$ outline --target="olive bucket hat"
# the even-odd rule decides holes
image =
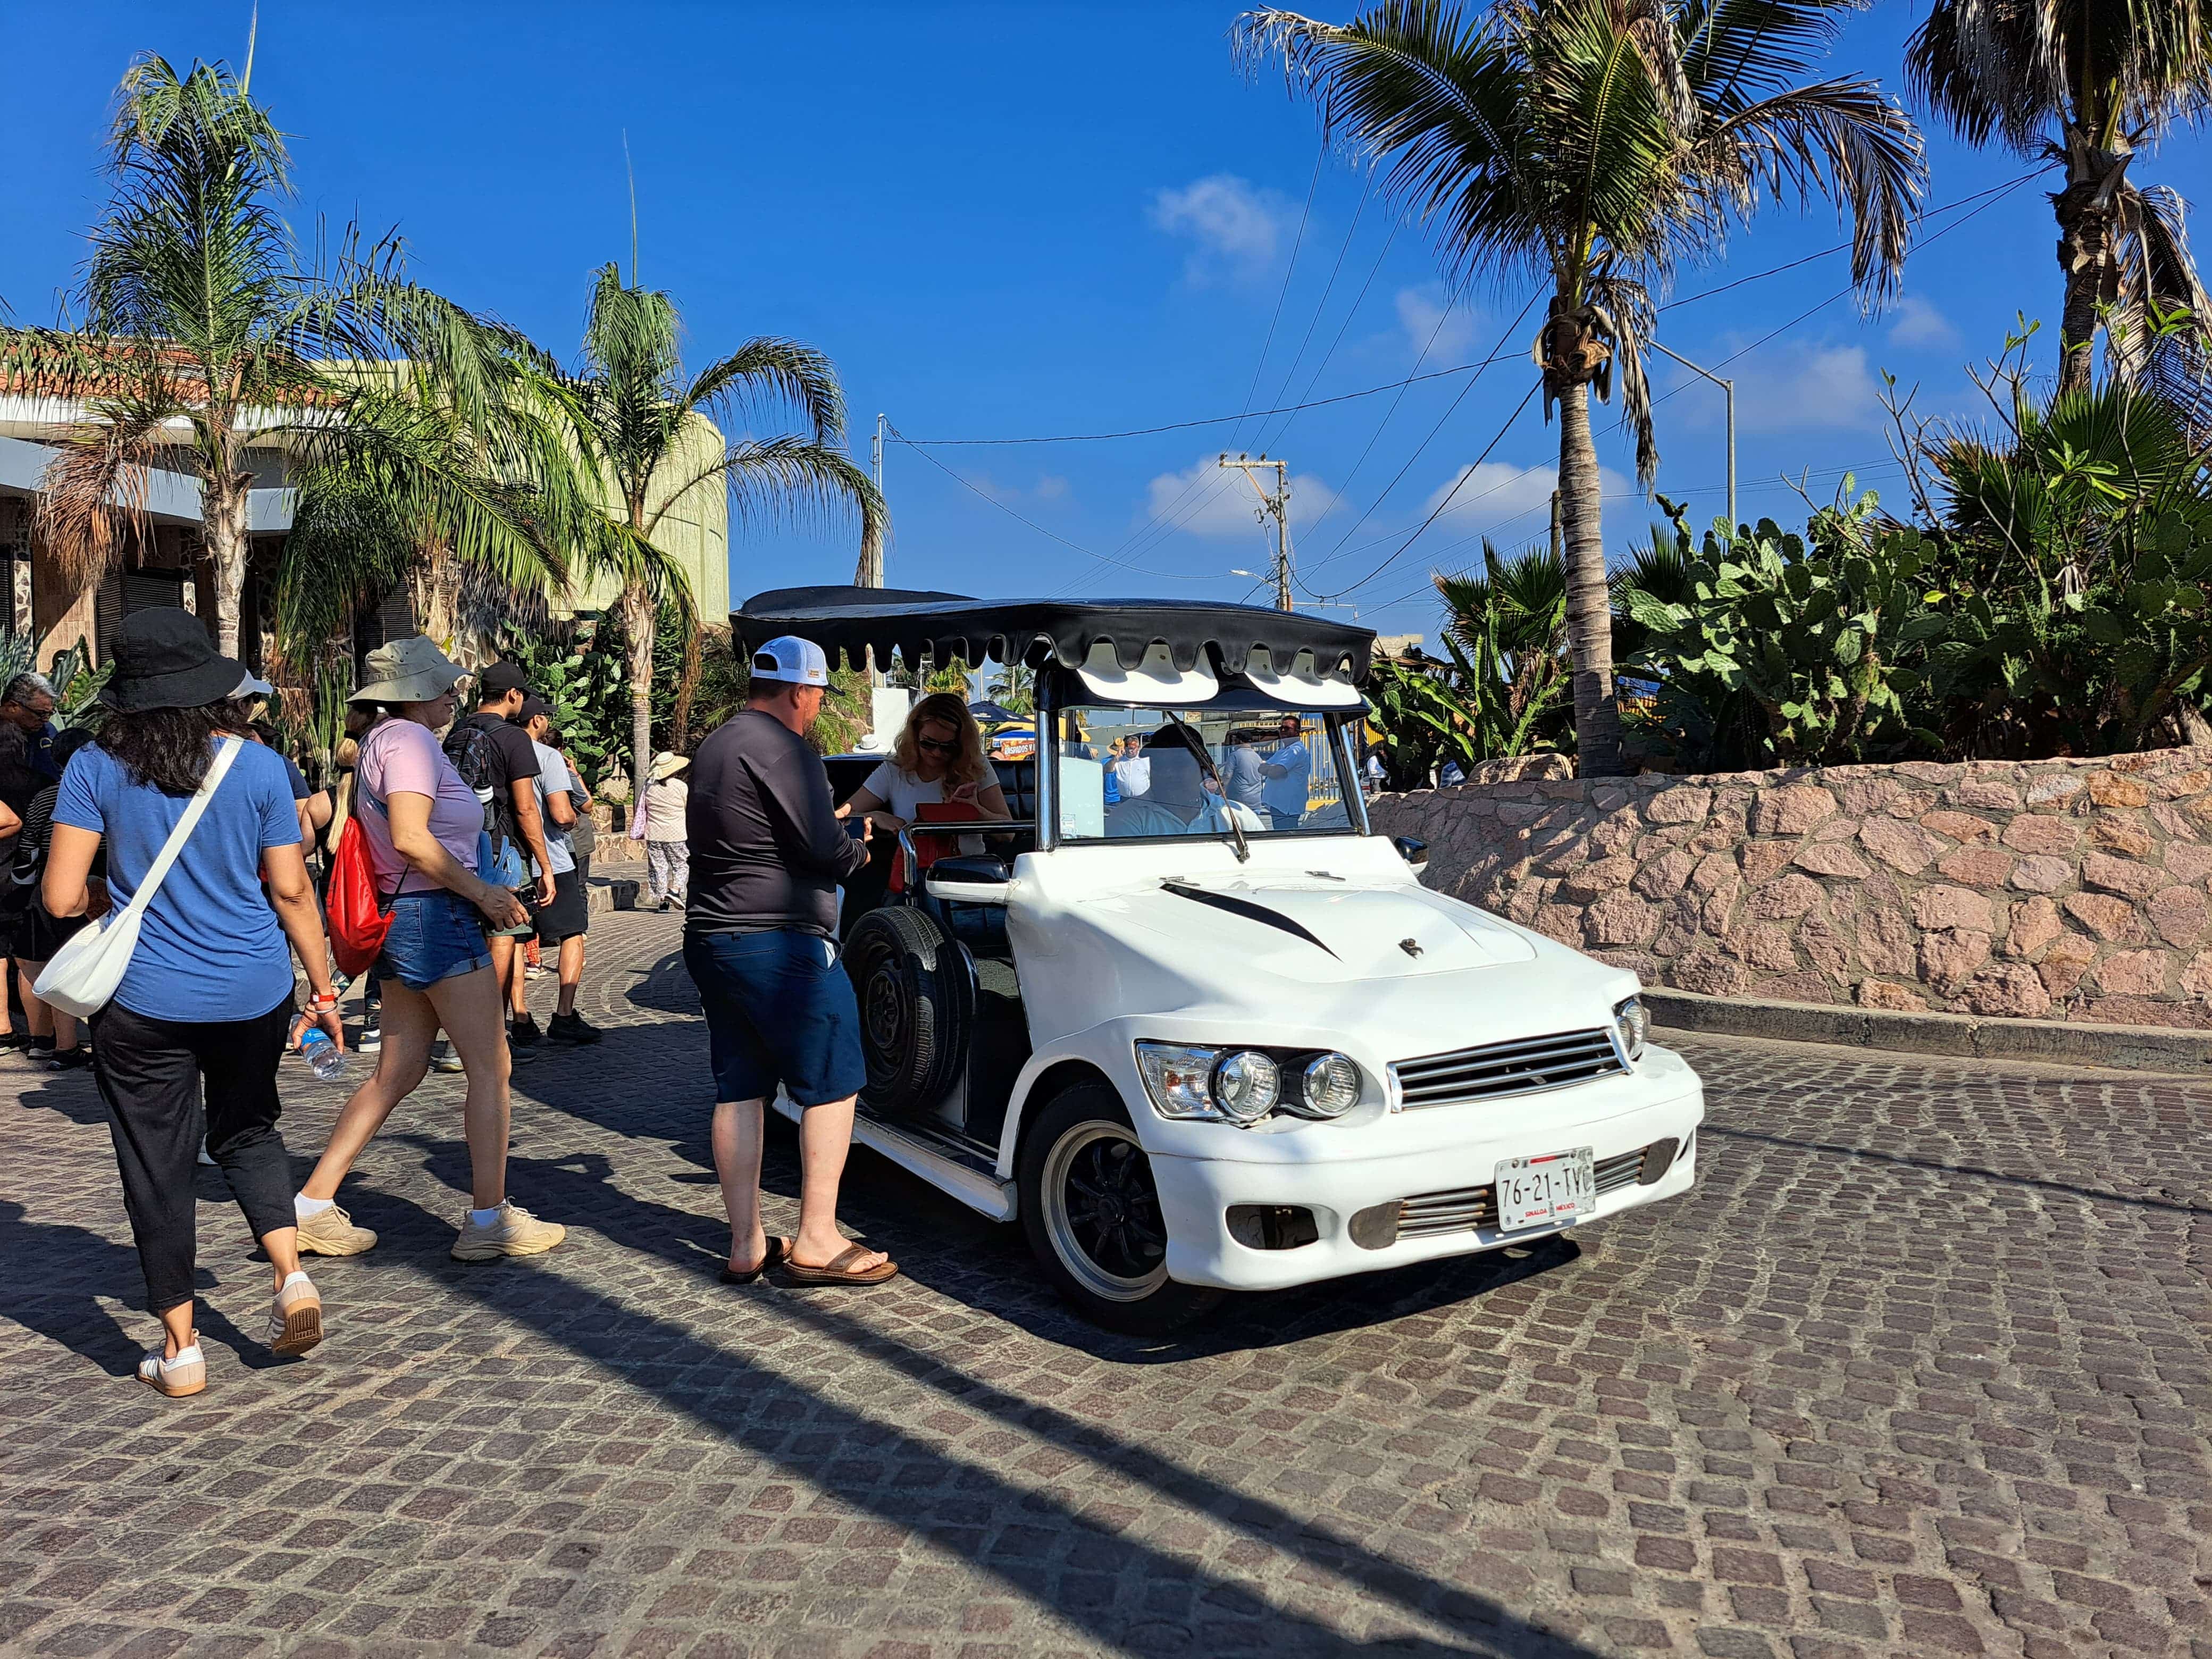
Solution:
[[[202,619],[180,607],[153,607],[125,617],[112,650],[113,672],[100,693],[100,701],[121,714],[168,708],[186,708],[204,707],[228,699],[251,676],[242,662],[217,653]]]
[[[414,635],[392,641],[369,652],[365,660],[366,682],[349,696],[349,703],[374,702],[390,705],[429,702],[451,689],[467,675],[465,671],[453,662],[428,636]]]

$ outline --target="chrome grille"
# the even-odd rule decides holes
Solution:
[[[1408,1109],[1502,1097],[1571,1085],[1626,1070],[1611,1036],[1604,1030],[1589,1030],[1502,1042],[1396,1062],[1391,1066],[1403,1107]]]
[[[1494,1230],[1498,1223],[1494,1184],[1413,1195],[1401,1201],[1397,1237],[1401,1239],[1472,1230]],[[1601,1196],[1638,1182],[1645,1149],[1640,1148],[1595,1162],[1595,1187]]]

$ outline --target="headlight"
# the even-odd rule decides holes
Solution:
[[[1333,1118],[1346,1111],[1358,1103],[1361,1090],[1361,1075],[1355,1063],[1341,1054],[1326,1053],[1313,1057],[1301,1073],[1302,1113],[1310,1116]]]
[[[1212,1072],[1220,1051],[1215,1048],[1145,1042],[1136,1044],[1139,1069],[1153,1105],[1165,1118],[1218,1119],[1223,1115],[1216,1105],[1212,1090]]]
[[[1221,1113],[1241,1125],[1254,1122],[1273,1109],[1279,1096],[1280,1080],[1279,1069],[1273,1058],[1257,1050],[1238,1050],[1229,1054],[1216,1066],[1212,1079],[1213,1097]]]
[[[1650,1024],[1648,1013],[1639,997],[1632,996],[1615,1006],[1613,1015],[1623,1053],[1629,1060],[1633,1061],[1640,1057],[1644,1049]]]

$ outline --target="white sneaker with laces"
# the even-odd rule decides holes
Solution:
[[[501,1256],[533,1255],[551,1249],[565,1238],[565,1227],[538,1219],[525,1208],[508,1200],[500,1204],[489,1224],[478,1225],[472,1212],[463,1225],[450,1254],[456,1261],[488,1261]]]

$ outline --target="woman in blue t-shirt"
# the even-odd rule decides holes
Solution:
[[[222,732],[238,718],[228,701],[249,677],[241,663],[216,653],[203,623],[180,608],[135,611],[124,621],[103,700],[110,708],[97,740],[72,758],[58,790],[42,891],[47,911],[58,919],[104,912],[110,896],[89,873],[104,843],[113,903],[128,904],[208,774],[223,741],[236,746],[227,770],[143,915],[137,946],[112,1000],[91,1017],[94,1075],[104,1101],[151,1308],[165,1326],[165,1342],[147,1353],[137,1375],[165,1395],[196,1395],[205,1387],[205,1364],[194,1326],[195,1163],[204,1125],[207,1147],[275,1269],[270,1346],[280,1354],[302,1353],[321,1340],[321,1303],[298,1262],[291,1169],[276,1124],[281,1109],[275,1077],[294,1008],[288,935],[308,975],[314,1023],[342,1044],[323,927],[304,861],[288,776],[277,753]]]

